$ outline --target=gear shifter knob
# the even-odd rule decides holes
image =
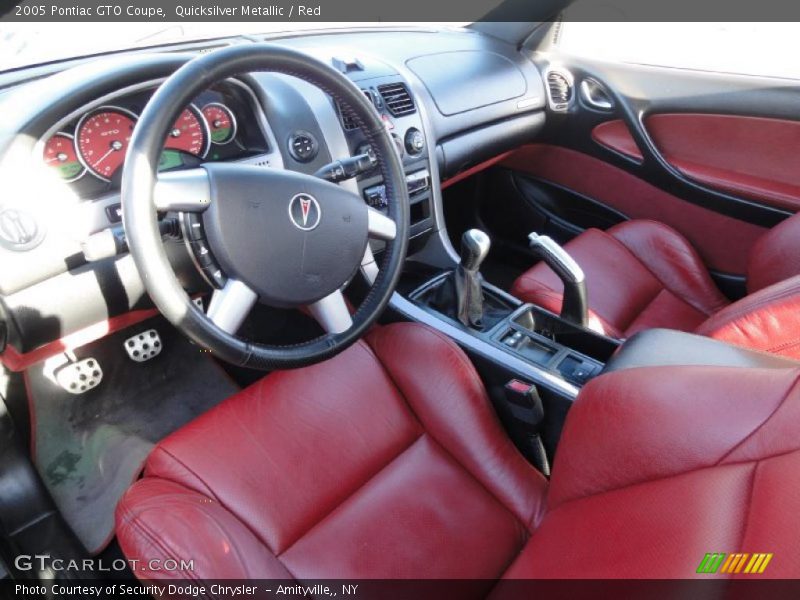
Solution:
[[[455,271],[455,284],[457,300],[457,315],[460,322],[468,327],[482,328],[483,310],[483,295],[481,277],[479,270],[490,249],[491,243],[489,236],[484,232],[478,229],[472,229],[465,232],[462,237],[460,262]]]
[[[470,272],[477,272],[489,252],[491,245],[491,241],[488,235],[480,229],[470,229],[463,234],[461,242],[461,250],[460,263],[462,268]]]

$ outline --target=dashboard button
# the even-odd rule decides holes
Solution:
[[[422,132],[416,128],[411,128],[406,132],[404,141],[407,152],[411,155],[416,155],[421,153],[425,147],[425,141]]]
[[[296,131],[289,137],[288,148],[290,155],[296,160],[300,162],[309,162],[317,156],[319,146],[315,137],[310,133],[306,131]]]
[[[209,248],[204,239],[190,242],[193,252],[197,260],[201,267],[207,267],[215,264]]]
[[[378,185],[364,190],[364,197],[367,204],[371,207],[379,210],[388,207],[388,203],[385,185]]]
[[[218,288],[223,288],[227,281],[226,277],[218,266],[214,265],[209,267],[205,267],[203,270],[206,275],[213,284]]]
[[[204,232],[202,222],[199,215],[192,213],[184,213],[183,217],[184,219],[184,228],[187,239],[191,241],[204,239]]]
[[[110,223],[114,224],[118,223],[122,221],[122,211],[120,203],[116,203],[105,208],[106,215]]]

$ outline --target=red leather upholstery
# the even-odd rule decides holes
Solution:
[[[754,247],[748,272],[749,295],[730,305],[715,286],[699,257],[686,240],[665,225],[647,221],[629,221],[603,232],[594,229],[584,232],[565,246],[586,273],[590,312],[590,327],[612,337],[626,338],[643,329],[658,327],[694,332],[748,348],[800,359],[800,215],[795,215],[768,232]],[[513,285],[511,292],[524,301],[533,303],[558,313],[561,307],[563,286],[555,274],[543,263],[539,263],[520,276]]]
[[[503,166],[574,191],[615,209],[633,220],[646,219],[666,224],[687,238],[709,267],[727,273],[745,275],[751,248],[766,230],[762,227],[725,215],[686,201],[650,184],[634,175],[605,161],[568,148],[547,144],[528,144],[518,149],[499,164]]]
[[[587,279],[587,288],[591,312],[589,326],[612,337],[625,338],[643,329],[661,327],[692,331],[711,315],[726,306],[728,302],[715,286],[700,258],[685,238],[665,225],[650,221],[631,221],[613,227],[606,232],[590,229],[564,246],[583,269]],[[515,296],[558,313],[561,307],[562,283],[547,265],[539,263],[516,280],[511,291]]]
[[[531,539],[505,576],[512,578],[618,577],[623,578],[691,578],[705,552],[775,552],[766,577],[796,578],[800,573],[800,527],[794,517],[800,509],[800,436],[800,390],[797,385],[799,370],[782,371],[717,367],[651,367],[618,372],[600,377],[587,384],[568,416],[553,469],[546,512]]]
[[[704,322],[695,332],[696,333],[752,349],[764,351],[800,360],[800,276],[797,276],[762,289],[725,308]]]
[[[602,122],[593,129],[591,135],[593,140],[599,144],[637,161],[643,161],[643,156],[627,126],[624,121],[620,119]]]
[[[800,121],[735,115],[677,113],[652,115],[646,118],[645,125],[653,141],[666,160],[687,176],[711,187],[794,211],[800,209],[800,175],[795,150],[800,142]]]
[[[800,274],[800,213],[785,220],[764,234],[755,244],[750,255],[747,274],[747,285],[749,293],[753,293],[768,286]]]
[[[691,577],[706,551],[774,552],[767,577],[800,575],[800,482],[795,475],[800,467],[800,393],[796,390],[797,371],[662,367],[623,371],[598,378],[586,387],[569,415],[548,491],[545,479],[522,459],[498,424],[473,366],[453,343],[421,325],[399,324],[383,328],[331,361],[298,371],[272,374],[161,443],[148,462],[145,475],[122,500],[117,511],[117,534],[124,553],[144,565],[154,558],[194,558],[194,578],[484,578],[486,595],[497,577]],[[136,571],[143,578],[170,577],[175,573]]]
[[[547,481],[521,457],[501,429],[474,368],[453,342],[426,327],[406,324],[380,328],[333,360],[301,370],[275,373],[232,398],[162,442],[148,460],[144,478],[132,487],[117,509],[117,536],[127,557],[194,557],[196,578],[269,577],[338,578],[379,577],[498,578],[519,552],[541,510]],[[164,577],[166,573],[140,572],[140,577]]]

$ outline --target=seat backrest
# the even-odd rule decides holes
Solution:
[[[763,288],[724,308],[710,317],[696,329],[694,333],[752,349],[785,356],[800,361],[800,274]]]
[[[800,214],[796,214],[782,222],[764,234],[754,245],[750,254],[747,273],[747,293],[751,294],[771,285],[800,274]]]

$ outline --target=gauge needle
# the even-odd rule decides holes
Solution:
[[[99,159],[94,163],[95,166],[99,165],[102,161],[106,159],[110,154],[121,149],[123,144],[117,140],[111,143],[111,148]]]

